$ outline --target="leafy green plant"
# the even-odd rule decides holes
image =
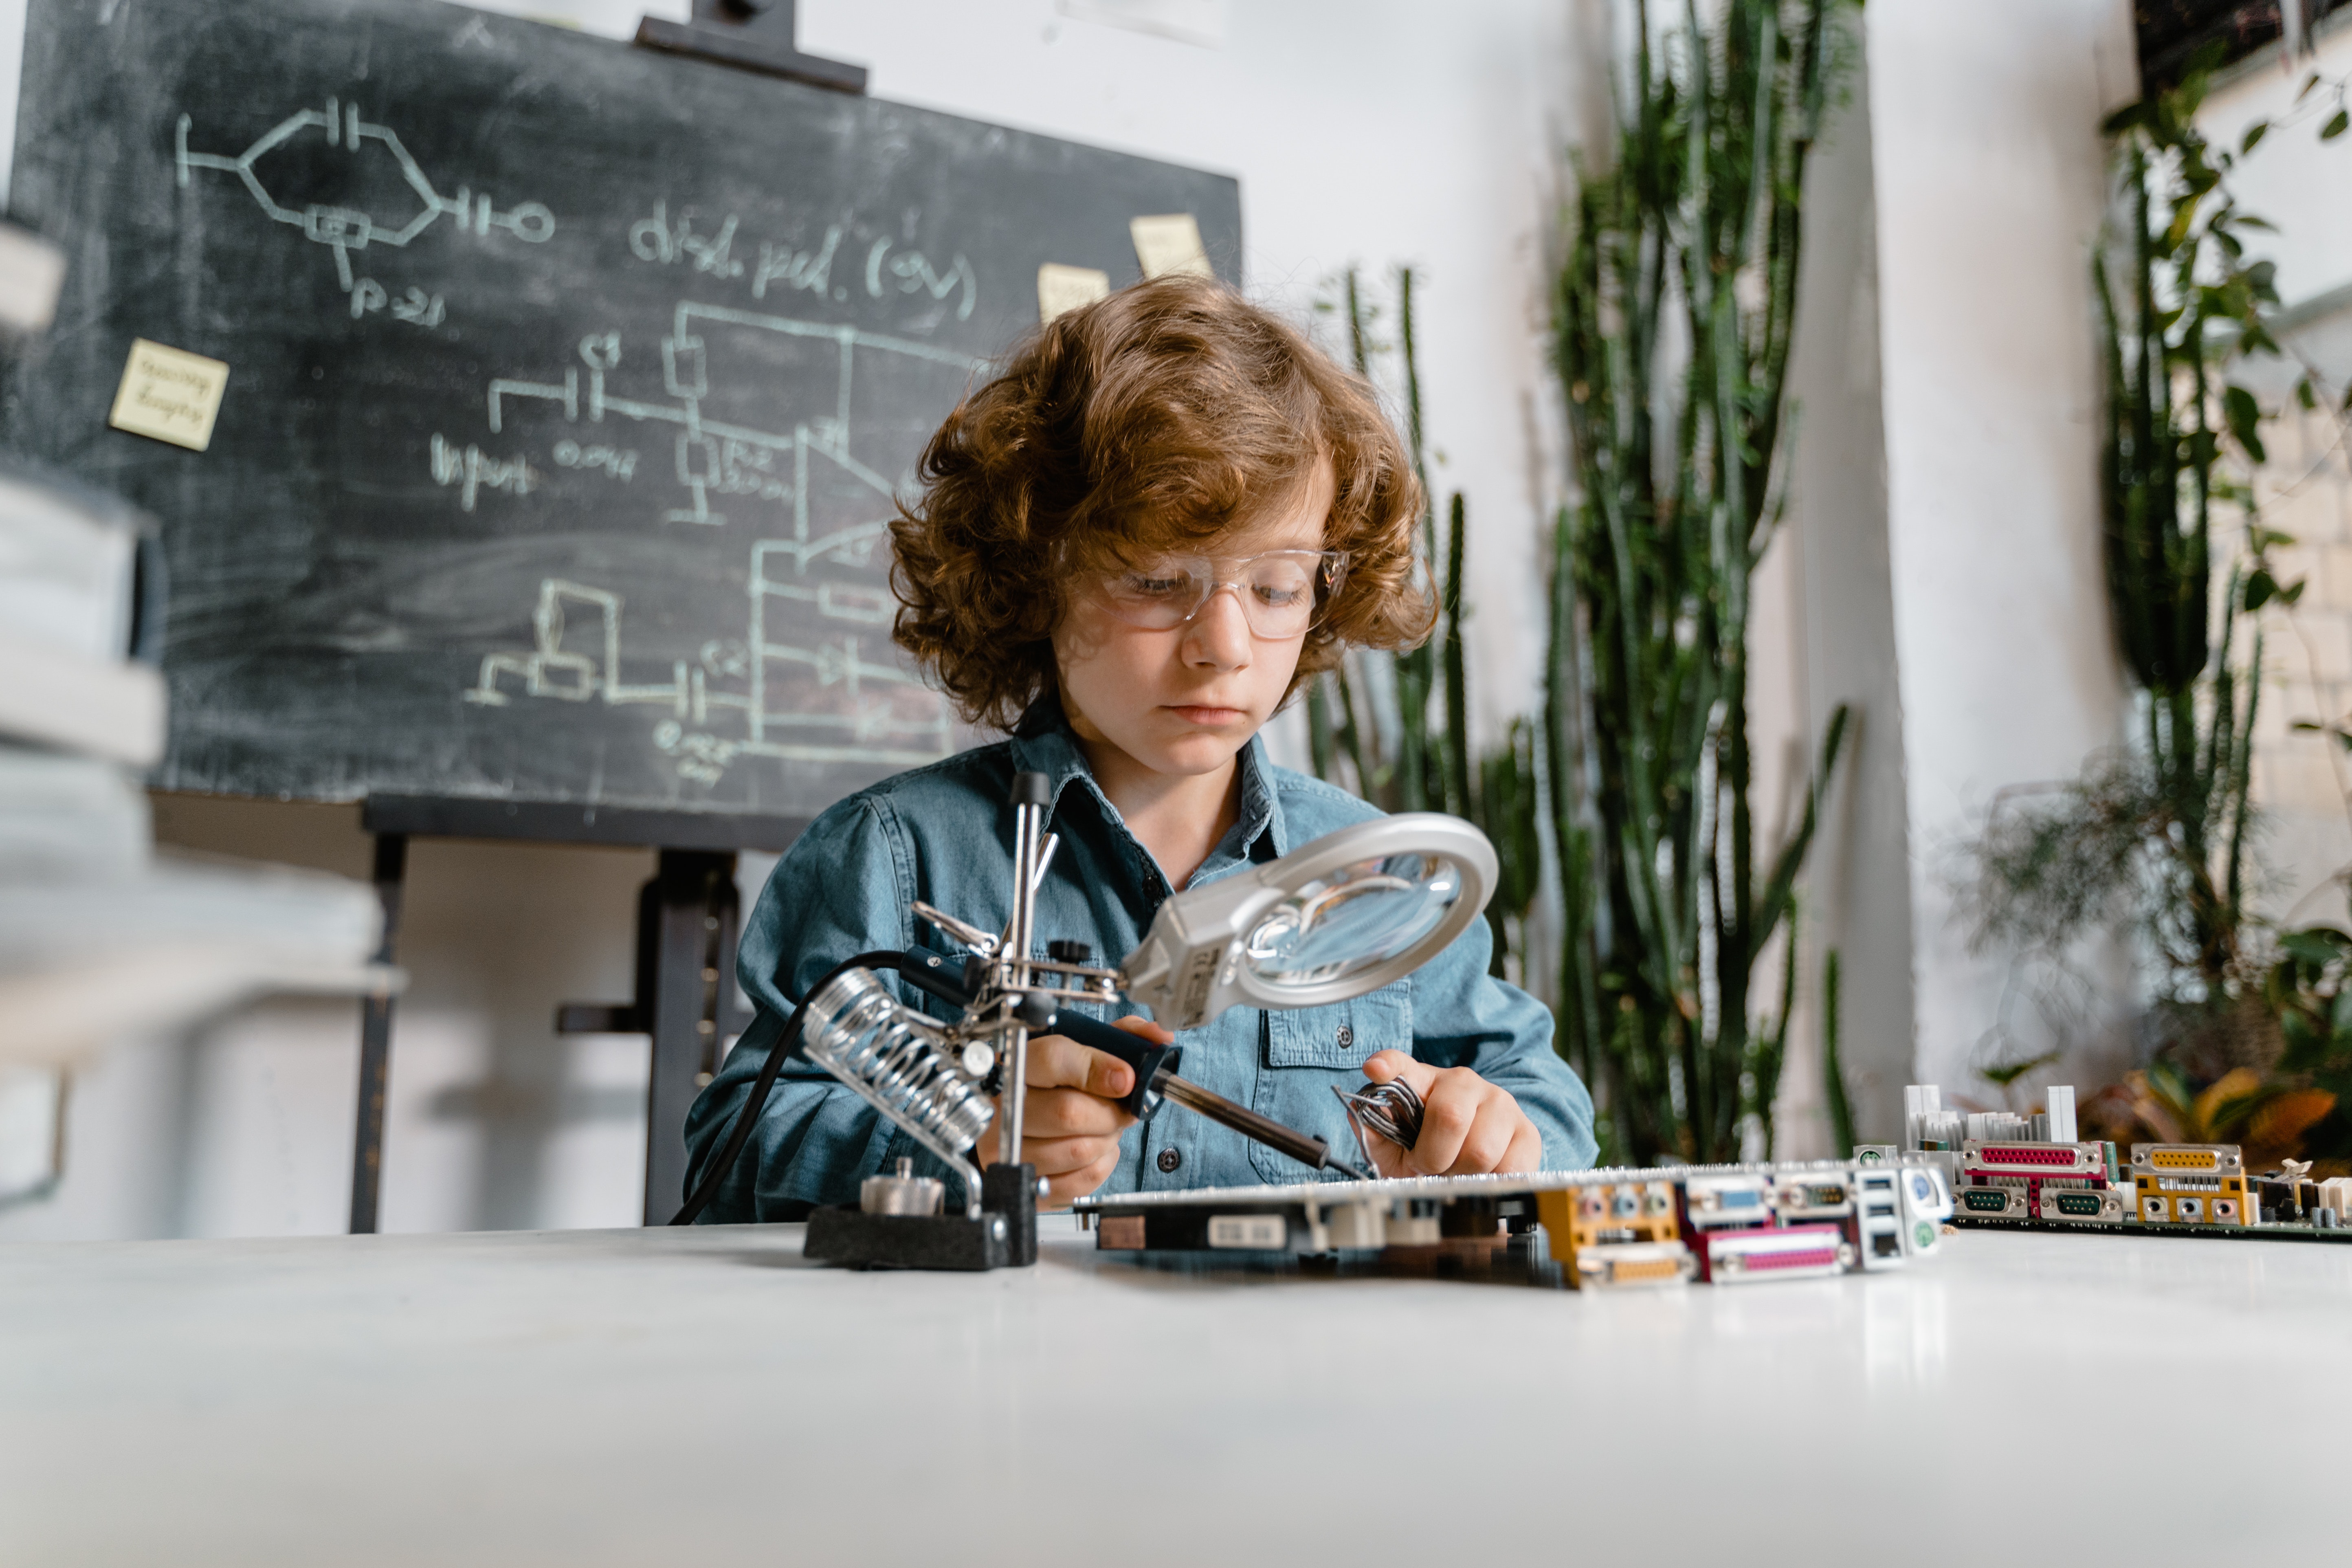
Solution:
[[[2210,145],[2195,122],[2219,53],[2207,53],[2172,88],[2109,118],[2120,215],[2094,266],[2108,394],[2101,486],[2107,589],[2122,663],[2137,694],[2137,733],[2131,747],[2094,758],[2075,779],[2028,792],[2004,792],[1976,846],[1972,902],[1977,942],[2058,953],[2099,927],[2132,931],[2154,971],[2158,1059],[2096,1098],[2098,1118],[2116,1136],[2246,1142],[2250,1160],[2286,1154],[2352,1085],[2352,1037],[2337,1042],[2333,1021],[2344,956],[2330,927],[2275,936],[2254,911],[2252,744],[2268,615],[2293,611],[2305,584],[2284,579],[2270,552],[2294,541],[2260,520],[2251,481],[2266,458],[2259,400],[2236,376],[2249,358],[2281,354],[2264,315],[2279,303],[2270,262],[2248,259],[2246,237],[2273,226],[2239,207],[2228,175],[2273,129],[2267,121],[2248,127],[2235,150]],[[2294,396],[2315,409],[2322,382],[2306,362]],[[2347,128],[2342,85],[2319,138],[2332,141]],[[2326,108],[2325,96],[2294,114],[2306,119]],[[2322,84],[2315,75],[2305,83],[2299,106]]]
[[[2247,260],[2242,235],[2271,226],[2240,208],[2222,181],[2235,155],[2210,148],[2194,122],[2210,71],[2193,68],[2179,86],[2110,117],[2128,229],[2094,265],[2109,399],[2101,482],[2109,597],[2126,670],[2140,694],[2141,738],[2132,759],[2100,774],[2142,809],[2103,813],[2094,794],[2073,792],[2082,826],[2137,827],[2143,852],[2107,862],[2142,889],[2143,924],[2156,938],[2173,995],[2190,993],[2217,1003],[2234,989],[2242,959],[2252,733],[2263,648],[2257,621],[2251,657],[2241,665],[2234,646],[2235,616],[2301,590],[2282,590],[2263,556],[2268,539],[2257,531],[2244,568],[2221,551],[2229,581],[2215,607],[2215,508],[2252,500],[2244,467],[2264,461],[2257,398],[2226,374],[2232,360],[2279,352],[2261,312],[2278,303],[2271,262]]]
[[[1636,4],[1636,50],[1608,166],[1580,165],[1553,310],[1555,355],[1580,495],[1557,521],[1545,738],[1565,900],[1560,1008],[1563,1050],[1597,1090],[1612,1158],[1735,1159],[1751,1126],[1769,1132],[1796,971],[1787,957],[1778,1018],[1759,1022],[1755,972],[1788,921],[1815,826],[1820,793],[1846,737],[1847,710],[1832,714],[1800,813],[1773,855],[1763,854],[1752,812],[1747,648],[1751,577],[1782,516],[1789,350],[1793,338],[1806,168],[1850,43],[1842,0],[1728,0],[1654,45],[1646,4]]]
[[[2273,226],[2239,207],[2225,176],[2269,128],[2251,126],[2236,153],[2210,146],[2195,123],[2215,56],[2194,61],[2178,86],[2110,117],[2120,215],[2093,267],[2107,391],[2101,479],[2105,579],[2119,653],[2137,698],[2138,733],[2130,748],[2094,758],[2078,777],[2055,786],[2003,793],[1977,847],[1972,901],[1978,942],[2058,949],[2102,925],[2135,931],[2153,958],[2160,1003],[2221,1011],[2252,981],[2261,955],[2247,889],[2253,871],[2252,738],[2265,642],[2261,611],[2294,605],[2304,584],[2282,582],[2268,552],[2290,539],[2260,524],[2217,541],[2223,520],[2252,515],[2252,471],[2266,460],[2259,401],[2232,374],[2249,357],[2280,353],[2263,313],[2278,303],[2271,262],[2248,259],[2244,237]]]

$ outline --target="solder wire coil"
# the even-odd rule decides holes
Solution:
[[[1374,1132],[1401,1148],[1410,1150],[1416,1144],[1426,1107],[1415,1090],[1400,1079],[1384,1083],[1368,1084],[1352,1092],[1332,1086],[1332,1092],[1341,1102],[1367,1163],[1377,1170],[1369,1134]]]
[[[956,1068],[871,971],[853,967],[807,998],[802,1029],[803,1047],[809,1058],[861,1094],[894,1121],[954,1163],[975,1145],[994,1115],[994,1106]]]

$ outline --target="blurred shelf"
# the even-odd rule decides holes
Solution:
[[[0,884],[0,1064],[60,1063],[83,1057],[120,1038],[177,1030],[238,1004],[269,994],[390,994],[404,982],[400,971],[377,962],[383,910],[372,887],[348,879],[284,868],[208,863],[167,857],[139,876],[104,881]]]
[[[165,729],[165,687],[160,672],[149,666],[128,662],[108,662],[0,634],[0,736],[83,752],[142,768],[152,765],[163,754]]]
[[[396,967],[372,963],[325,965],[292,959],[278,960],[226,943],[192,942],[117,952],[100,962],[0,976],[0,1066],[59,1065],[76,1061],[117,1040],[176,1031],[268,994],[396,994],[406,978]]]

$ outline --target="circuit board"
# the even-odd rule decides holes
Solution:
[[[1944,1175],[1936,1166],[1858,1160],[1333,1182],[1087,1196],[1072,1205],[1103,1250],[1160,1256],[1307,1259],[1391,1271],[1502,1276],[1571,1289],[1741,1284],[1895,1269],[1936,1252],[1952,1205]]]

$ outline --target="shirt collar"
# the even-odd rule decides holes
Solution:
[[[1011,746],[1015,769],[1043,773],[1049,780],[1053,810],[1058,810],[1064,788],[1078,780],[1100,803],[1108,820],[1118,820],[1117,811],[1097,784],[1056,695],[1048,693],[1033,703],[1012,732]],[[1238,755],[1241,788],[1235,826],[1212,853],[1204,870],[1262,858],[1255,852],[1262,840],[1274,858],[1288,852],[1287,834],[1261,735],[1254,735]]]

